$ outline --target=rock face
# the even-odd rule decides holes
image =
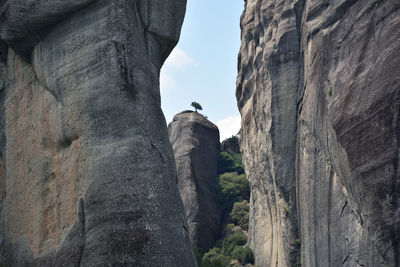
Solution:
[[[238,154],[242,153],[240,151],[239,139],[236,135],[225,140],[221,143],[221,150],[226,152],[235,153],[233,154]]]
[[[185,111],[176,115],[168,127],[170,140],[173,147],[178,175],[178,186],[184,204],[189,226],[190,238],[193,244],[206,251],[210,248],[219,237],[221,218],[221,213],[216,196],[217,160],[220,145],[219,140],[219,132],[217,127],[204,117],[196,112],[189,111]]]
[[[399,114],[400,96],[400,5],[399,1],[309,0],[287,1],[247,0],[245,10],[241,20],[242,31],[242,44],[239,60],[239,73],[237,83],[237,98],[242,117],[242,137],[241,144],[246,172],[251,182],[251,206],[249,242],[255,252],[256,266],[292,266],[301,262],[301,266],[400,266],[400,237],[399,180],[400,126]]]
[[[251,185],[249,236],[249,244],[253,248],[256,258],[256,265],[267,266],[273,266],[277,262],[282,266],[293,266],[298,260],[298,246],[295,241],[298,237],[297,225],[295,161],[296,155],[296,100],[298,84],[300,73],[300,62],[299,37],[296,26],[295,2],[291,1],[256,1],[252,0],[246,2],[246,9],[241,21],[243,31],[241,52],[239,58],[239,64],[240,70],[238,78],[237,91],[238,104],[242,117],[242,133],[241,148],[246,173]],[[275,6],[280,6],[275,11]]]
[[[160,67],[178,40],[186,6],[186,0],[111,1],[101,0],[48,1],[0,0],[0,37],[9,46],[7,59],[5,55],[5,43],[0,43],[0,232],[0,258],[4,266],[97,266],[101,265],[160,266],[196,266],[191,248],[183,206],[177,189],[175,164],[164,117],[160,108],[159,77]]]

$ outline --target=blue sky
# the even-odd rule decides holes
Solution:
[[[192,101],[199,102],[203,108],[202,114],[219,127],[222,140],[237,133],[240,128],[240,116],[236,105],[235,92],[237,69],[237,57],[240,45],[240,29],[239,22],[244,6],[244,0],[188,0],[186,17],[183,25],[180,42],[167,60],[162,69],[161,76],[161,86],[162,106],[167,122],[171,122],[174,115],[184,110],[191,109],[190,105]]]

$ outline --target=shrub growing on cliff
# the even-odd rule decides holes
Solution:
[[[240,202],[244,200],[249,200],[250,192],[249,184],[246,178],[245,174],[238,175],[235,171],[230,173],[225,173],[219,176],[217,180],[217,188],[218,198],[224,210],[227,212],[231,211],[234,202]]]
[[[246,200],[242,200],[244,201],[234,203],[233,208],[230,214],[232,221],[243,229],[248,231],[249,213],[249,202]]]

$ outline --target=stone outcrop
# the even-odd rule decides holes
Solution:
[[[233,136],[225,140],[221,143],[221,151],[237,154],[238,154],[242,153],[240,151],[239,139],[237,136]]]
[[[237,83],[237,99],[242,118],[242,131],[241,150],[243,154],[243,162],[251,188],[249,234],[249,244],[252,248],[256,257],[256,265],[267,266],[273,266],[277,262],[283,266],[293,266],[298,260],[298,246],[295,241],[298,237],[296,207],[296,184],[295,169],[296,147],[296,100],[298,84],[300,73],[300,62],[299,37],[297,32],[296,23],[295,3],[291,1],[272,1],[248,0],[241,22],[242,30],[242,45],[239,57],[239,64],[240,70]]]
[[[0,2],[0,37],[9,46],[7,58],[4,42],[0,43],[0,256],[4,266],[97,266],[101,265],[148,266],[196,266],[192,252],[183,205],[177,189],[175,164],[164,117],[160,107],[159,74],[162,64],[178,40],[186,6],[186,0],[120,0],[112,1],[102,0],[44,1],[9,0]]]
[[[246,172],[251,184],[249,243],[255,252],[256,266],[292,266],[296,264],[303,266],[400,266],[400,260],[399,158],[400,148],[399,114],[400,96],[400,5],[399,1],[309,0],[287,1],[247,0],[241,21],[242,31],[242,44],[239,60],[239,73],[237,83],[237,98],[242,117],[242,133],[241,146]]]
[[[221,212],[216,195],[217,161],[219,150],[219,132],[217,127],[199,113],[191,111],[186,111],[177,114],[169,125],[169,136],[174,152],[178,176],[178,186],[184,204],[189,226],[189,231],[192,244],[206,251],[210,248],[219,237],[221,218]]]

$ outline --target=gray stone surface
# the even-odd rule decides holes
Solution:
[[[5,266],[122,266],[196,266],[190,243],[184,210],[176,183],[176,170],[166,125],[160,106],[159,73],[162,64],[178,40],[186,5],[186,0],[162,1],[158,0],[142,1],[117,0],[79,1],[40,1],[11,0],[0,2],[0,36],[9,46],[7,64],[8,72],[8,85],[5,91],[4,107],[1,118],[5,119],[6,142],[3,156],[5,173],[4,177],[6,192],[1,205],[0,244],[1,257]]]
[[[219,132],[217,127],[204,117],[196,112],[190,111],[185,111],[176,115],[168,127],[170,140],[173,148],[177,169],[179,190],[184,204],[189,226],[190,238],[193,244],[206,251],[210,248],[219,237],[221,222],[221,211],[216,196],[217,160],[220,145],[219,140]]]
[[[277,244],[275,240],[296,232],[281,223],[282,216],[279,212],[283,205],[287,205],[287,217],[294,219],[289,222],[298,226],[302,266],[400,266],[399,235],[400,231],[399,188],[399,174],[398,170],[400,136],[399,128],[400,68],[400,3],[396,1],[307,0],[297,1],[280,1],[248,0],[242,20],[242,45],[239,62],[237,97],[242,116],[242,148],[247,175],[250,179],[252,191],[251,201],[250,244],[255,249],[256,265],[265,266],[291,266],[286,259],[291,259],[291,253],[298,253],[293,247],[293,239],[283,238]],[[277,172],[277,166],[291,170],[295,166],[295,177]],[[292,200],[292,189],[296,192],[295,202],[282,202],[280,198],[287,196]],[[292,186],[282,191],[281,182]],[[292,159],[294,150],[297,160]],[[293,108],[297,115],[291,113]],[[285,128],[284,132],[277,131]]]
[[[242,118],[242,127],[241,150],[243,154],[243,162],[251,188],[249,235],[249,245],[253,248],[256,258],[256,265],[265,266],[275,266],[276,261],[282,266],[293,266],[298,260],[297,228],[295,163],[296,151],[296,100],[300,69],[299,37],[296,26],[295,1],[277,1],[254,0],[246,2],[246,8],[241,20],[242,34],[242,44],[239,59],[239,70],[236,93]]]
[[[299,136],[298,166],[299,200],[302,240],[307,241],[302,247],[303,264],[311,266],[399,266],[400,211],[398,206],[400,178],[398,171],[400,136],[399,128],[400,68],[400,3],[396,1],[339,1],[333,2],[307,1],[304,9],[301,46],[304,53],[304,81],[301,87],[299,103]]]
[[[0,115],[4,114],[4,107],[6,87],[8,86],[7,69],[6,65],[7,51],[7,47],[5,43],[0,40]],[[4,160],[4,154],[6,138],[5,133],[5,116],[0,116],[0,214],[3,207],[3,200],[5,193],[5,181]],[[0,235],[0,262],[4,262],[3,253],[4,240]],[[3,219],[0,218],[0,234],[3,230]]]

